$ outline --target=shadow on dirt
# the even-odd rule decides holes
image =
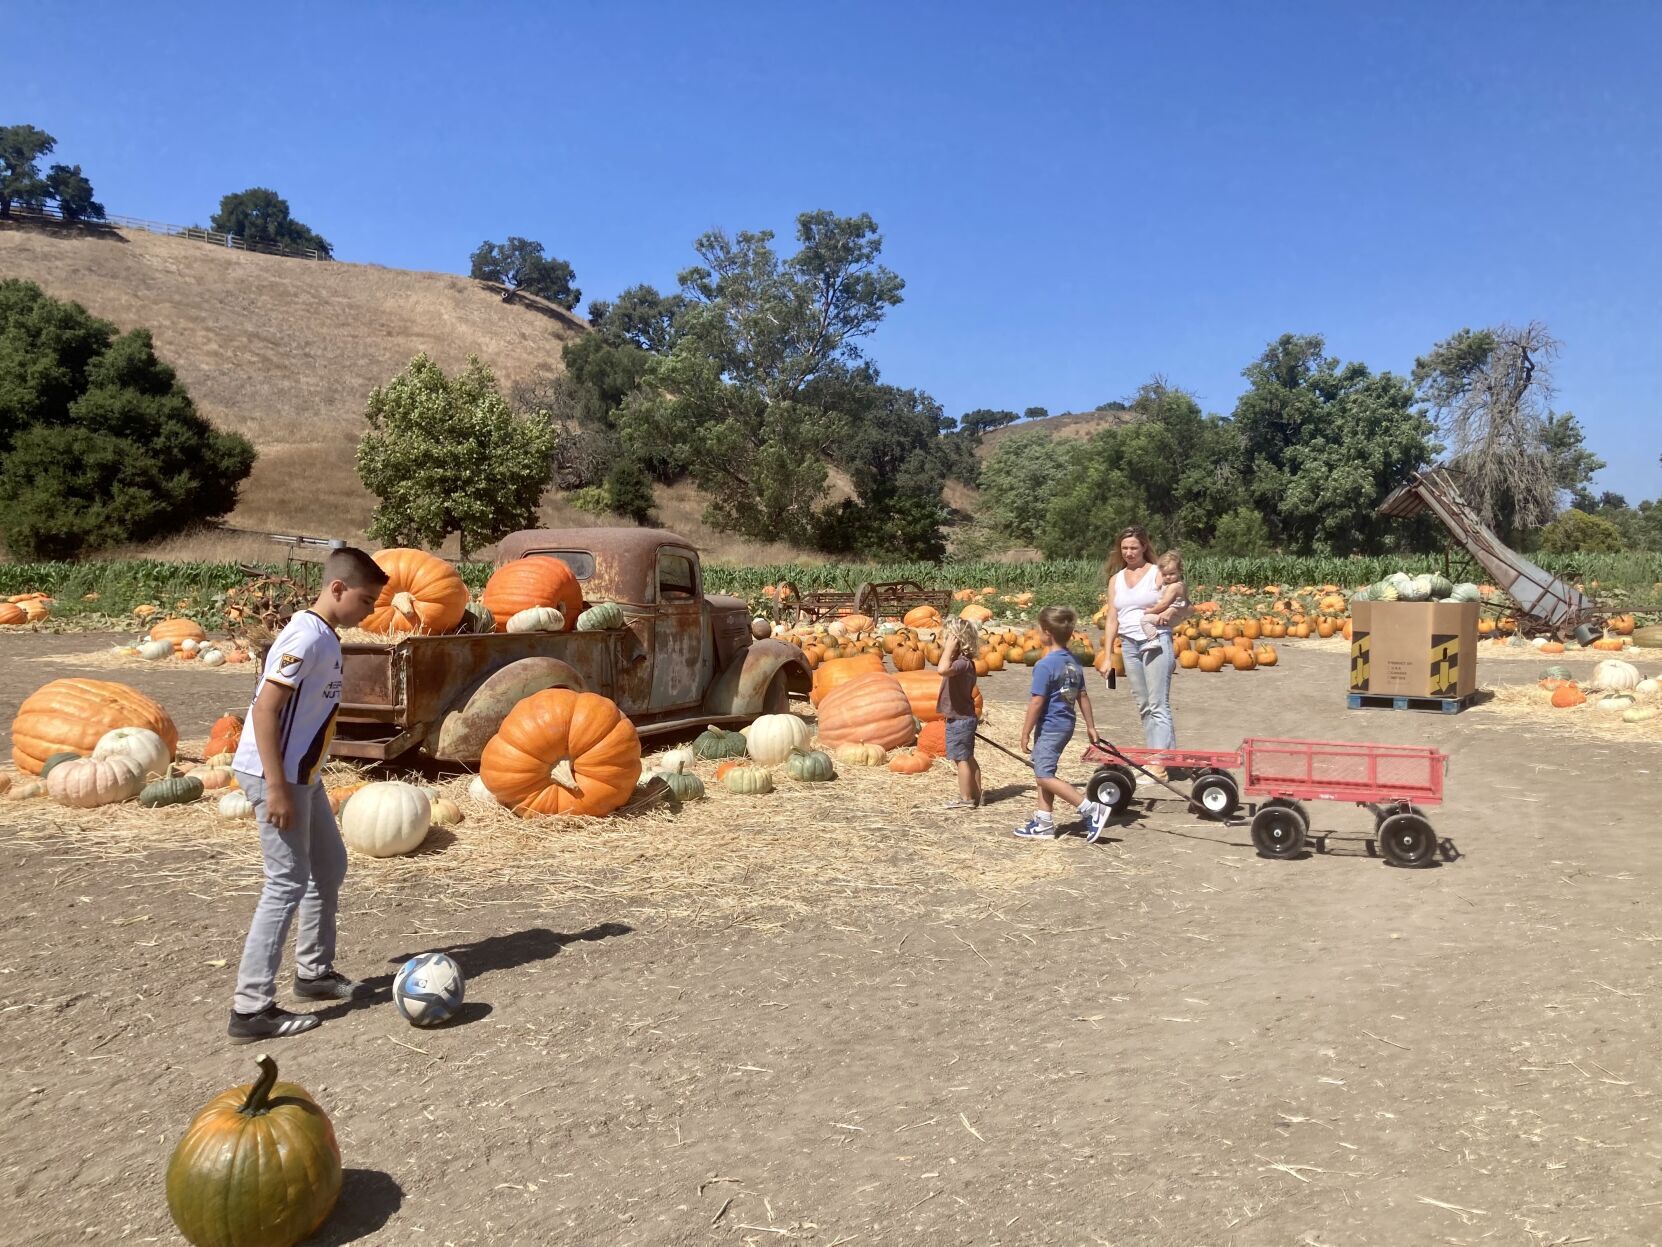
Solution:
[[[313,1236],[303,1241],[303,1247],[340,1247],[367,1237],[382,1228],[403,1203],[404,1189],[388,1174],[372,1169],[348,1168],[343,1171],[342,1189],[334,1210],[322,1228]]]

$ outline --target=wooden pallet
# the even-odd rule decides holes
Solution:
[[[1475,703],[1479,693],[1475,691],[1462,697],[1454,698],[1357,693],[1348,693],[1348,709],[1372,708],[1429,711],[1447,714],[1458,713]]]

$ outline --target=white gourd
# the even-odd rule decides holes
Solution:
[[[141,766],[145,780],[163,778],[167,773],[173,757],[167,745],[157,733],[146,728],[124,727],[113,729],[101,736],[90,757],[97,759],[125,756],[135,759]]]
[[[1635,689],[1639,681],[1639,672],[1633,664],[1617,659],[1608,659],[1600,662],[1594,668],[1591,681],[1592,685],[1613,693],[1627,692]]]
[[[505,628],[508,633],[557,632],[564,630],[564,616],[558,609],[546,606],[534,606],[518,612],[509,618]]]
[[[751,724],[748,735],[750,757],[765,768],[784,763],[796,749],[806,751],[809,745],[809,734],[806,724],[795,714],[781,713],[760,716]]]
[[[1610,694],[1600,698],[1596,704],[1598,709],[1609,712],[1619,712],[1631,709],[1634,704],[1634,698],[1629,694]]]
[[[137,648],[138,657],[152,661],[171,657],[174,652],[171,642],[165,640],[156,640],[142,642]]]
[[[401,781],[383,781],[369,784],[355,792],[341,814],[341,835],[349,848],[373,857],[389,857],[409,853],[418,847],[426,837],[432,821],[431,801],[420,787]]]
[[[695,765],[696,757],[692,750],[687,747],[669,750],[662,754],[658,760],[656,769],[669,772],[680,773],[690,770]]]
[[[230,819],[245,819],[252,818],[254,814],[252,803],[245,793],[238,791],[229,791],[219,798],[216,808],[219,817]]]
[[[1653,677],[1648,677],[1639,681],[1635,686],[1635,695],[1644,700],[1651,700],[1662,698],[1662,682]]]
[[[181,641],[179,649],[183,652],[188,653],[193,653],[203,646],[196,639],[187,637]]]
[[[468,795],[471,800],[490,806],[497,806],[501,804],[491,792],[481,776],[475,775],[468,787]]]
[[[225,664],[226,660],[225,654],[216,648],[211,648],[203,651],[199,660],[202,665],[208,667],[215,667]]]

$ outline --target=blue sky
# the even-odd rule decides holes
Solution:
[[[1562,340],[1558,407],[1576,412],[1608,466],[1598,483],[1636,498],[1662,494],[1662,8],[1655,3],[1266,3],[984,5],[980,4],[292,5],[214,21],[173,6],[5,5],[0,53],[0,123],[33,122],[59,137],[58,159],[83,164],[109,211],[181,223],[206,222],[222,193],[255,184],[277,188],[345,260],[461,272],[481,239],[528,235],[574,264],[586,300],[643,280],[671,288],[697,234],[710,227],[777,229],[783,243],[802,209],[873,213],[886,236],[885,261],[907,280],[906,299],[868,345],[888,381],[929,390],[955,415],[976,407],[1079,409],[1128,394],[1154,372],[1197,392],[1207,410],[1231,411],[1245,365],[1282,331],[1322,332],[1333,354],[1404,373],[1431,343],[1463,326],[1540,319]]]

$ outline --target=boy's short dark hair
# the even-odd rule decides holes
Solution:
[[[387,583],[389,578],[386,572],[367,552],[354,547],[342,546],[331,551],[323,564],[323,582],[324,587],[338,579],[354,589],[378,589]]]
[[[1058,645],[1065,645],[1073,634],[1077,623],[1077,614],[1072,608],[1064,606],[1052,606],[1041,609],[1038,619],[1039,628]]]

